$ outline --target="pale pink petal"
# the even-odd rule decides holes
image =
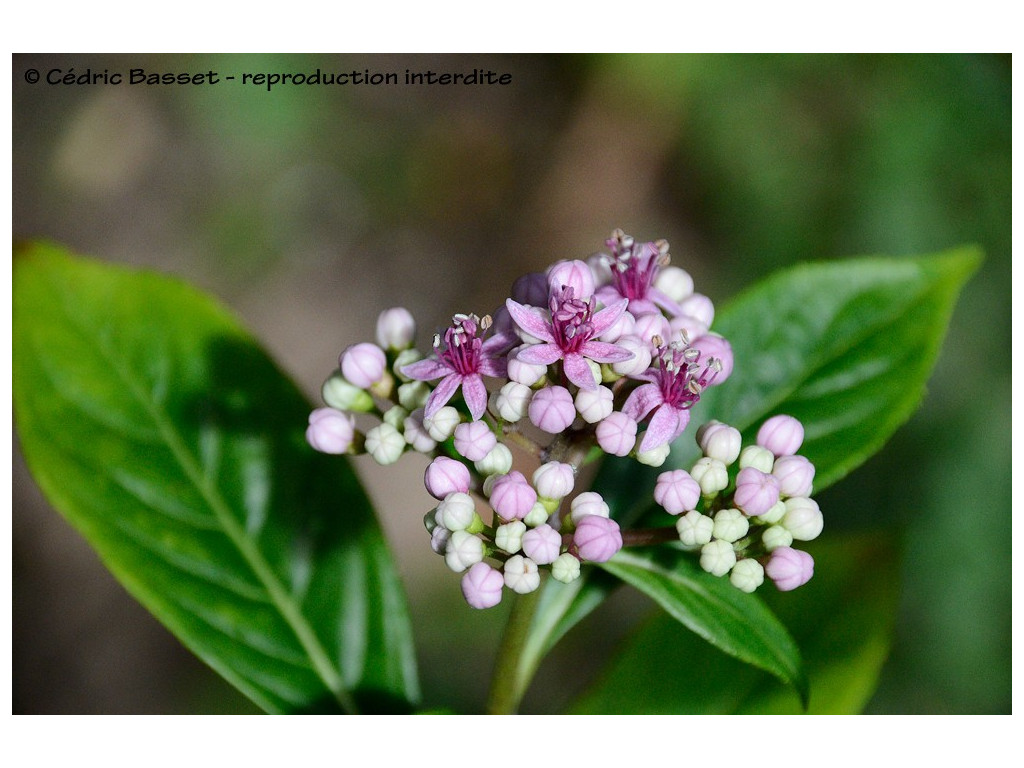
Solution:
[[[484,357],[479,361],[478,368],[480,373],[487,376],[498,378],[504,378],[507,374],[507,360],[503,357],[498,357],[490,358]]]
[[[567,353],[564,358],[563,367],[564,373],[568,379],[582,389],[589,390],[596,390],[597,386],[593,373],[589,365],[580,353]]]
[[[665,294],[661,291],[653,287],[648,290],[648,298],[659,307],[667,312],[672,318],[682,313],[682,308]]]
[[[620,301],[624,298],[619,292],[615,286],[611,285],[604,285],[596,290],[594,295],[601,304],[607,307],[612,305],[616,302]]]
[[[679,427],[680,412],[669,404],[663,404],[655,410],[647,429],[639,451],[644,452],[652,450],[672,440],[682,431]]]
[[[554,338],[550,321],[537,311],[519,304],[511,299],[506,299],[506,306],[513,319],[527,334],[547,342],[553,342]]]
[[[521,361],[533,365],[549,365],[562,358],[563,352],[558,346],[552,343],[531,345],[525,348],[516,353],[516,358]]]
[[[619,301],[605,308],[593,315],[591,322],[593,327],[592,336],[600,336],[618,320],[626,309],[629,302],[626,298]]]
[[[638,422],[643,418],[654,408],[662,404],[664,399],[659,386],[652,383],[640,386],[630,394],[623,406],[622,411]]]
[[[480,419],[486,409],[487,403],[487,392],[482,380],[478,374],[471,374],[463,377],[462,384],[462,395],[469,409],[471,415],[474,420]]]
[[[451,398],[463,381],[462,375],[456,373],[452,373],[441,380],[428,398],[425,407],[424,418],[432,418]]]
[[[612,363],[625,361],[634,357],[634,353],[618,345],[605,342],[595,341],[587,341],[580,349],[580,353],[599,363]]]
[[[428,381],[448,375],[454,371],[451,365],[444,361],[435,359],[424,359],[408,365],[404,366],[400,369],[403,374],[409,378],[421,381]]]
[[[513,347],[521,343],[517,335],[511,330],[502,330],[500,331],[493,331],[491,336],[483,342],[481,349],[482,355],[486,358],[496,357],[503,354]]]

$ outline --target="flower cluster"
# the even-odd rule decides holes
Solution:
[[[703,425],[696,433],[703,455],[690,470],[665,471],[658,478],[654,494],[656,502],[670,514],[678,516],[675,527],[681,543],[700,552],[700,567],[717,576],[728,574],[733,585],[746,592],[753,592],[768,576],[782,592],[797,588],[813,576],[813,560],[810,555],[791,546],[795,541],[811,541],[821,533],[824,519],[817,503],[810,498],[815,469],[809,460],[796,453],[803,441],[804,431],[800,421],[788,415],[777,415],[767,420],[759,430],[755,444],[742,447],[739,430],[715,421]],[[734,476],[729,469],[735,465]]]
[[[725,382],[732,371],[732,350],[727,340],[710,331],[715,309],[710,299],[693,291],[693,279],[683,270],[671,265],[665,241],[638,243],[618,229],[606,242],[608,251],[585,260],[565,260],[516,280],[507,301],[490,315],[455,314],[449,327],[435,335],[427,357],[414,350],[416,323],[402,307],[386,310],[377,321],[377,343],[357,343],[341,353],[338,370],[323,384],[326,406],[311,413],[306,439],[315,449],[329,453],[365,453],[381,464],[394,463],[407,450],[432,456],[424,478],[427,490],[439,503],[425,518],[433,549],[458,573],[468,602],[479,609],[497,604],[505,587],[521,594],[538,588],[542,569],[563,582],[578,578],[581,562],[607,561],[622,545],[622,533],[599,494],[576,490],[575,478],[583,463],[603,453],[630,457],[652,466],[661,466],[705,388]],[[513,448],[526,453],[532,469],[514,469]],[[353,413],[378,417],[373,426],[361,433]]]

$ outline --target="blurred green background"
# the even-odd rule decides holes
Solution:
[[[720,303],[751,282],[793,262],[868,254],[909,255],[977,242],[988,259],[964,292],[923,407],[876,458],[819,496],[828,530],[876,529],[900,541],[905,553],[901,604],[893,650],[868,711],[880,713],[1005,713],[1011,711],[1010,336],[1011,172],[1011,61],[1009,55],[648,55],[638,56],[160,55],[15,55],[13,97],[13,217],[15,238],[46,237],[107,260],[150,266],[183,276],[231,305],[313,400],[346,344],[371,339],[377,312],[405,304],[421,321],[421,342],[455,311],[489,312],[500,303],[515,277],[559,258],[589,256],[616,225],[642,239],[668,238],[675,263],[690,270],[700,290]],[[47,506],[23,465],[15,440],[13,507],[13,709],[21,713],[253,711],[251,706],[189,654],[115,583],[81,539]],[[410,456],[388,473],[358,459],[409,588],[427,704],[467,710],[481,706],[503,612],[467,612],[454,578],[430,553],[419,520],[429,506],[420,485],[424,460]],[[181,72],[314,72],[470,71],[475,68],[513,75],[509,86],[279,86],[273,90],[224,81],[214,86],[47,85],[49,70]],[[525,710],[548,711],[582,688],[599,658],[649,605],[626,590],[578,629],[543,668]],[[43,73],[43,83],[25,82],[30,68]],[[467,649],[458,665],[450,662],[452,647]]]

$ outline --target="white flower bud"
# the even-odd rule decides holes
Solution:
[[[338,370],[324,382],[321,392],[324,402],[329,406],[338,410],[357,412],[368,412],[374,409],[373,398],[369,393],[347,381]]]
[[[699,484],[703,495],[710,497],[725,489],[729,484],[728,470],[725,464],[718,459],[703,457],[696,462],[690,472],[691,477]]]
[[[423,424],[423,409],[419,408],[403,420],[403,430],[406,442],[415,450],[422,453],[428,453],[434,450],[437,444],[430,436]],[[389,411],[401,406],[396,406]]]
[[[435,518],[438,523],[451,531],[457,531],[464,530],[470,526],[476,513],[474,500],[467,493],[455,492],[446,496],[444,500],[440,502],[435,512]]]
[[[415,336],[416,324],[412,315],[406,308],[397,307],[382,311],[378,317],[376,328],[376,339],[380,347],[387,349],[400,350],[407,348],[412,344]]]
[[[770,451],[760,446],[754,445],[750,445],[743,448],[739,457],[739,467],[742,468],[752,467],[767,474],[771,472],[774,465],[775,457]]]
[[[438,442],[442,442],[450,438],[461,421],[461,418],[457,410],[451,406],[444,406],[435,413],[433,417],[429,418],[424,418],[423,423],[427,430],[431,438]]]
[[[713,534],[714,522],[711,518],[695,510],[691,510],[677,519],[675,524],[681,542],[688,546],[702,546],[710,542]]]
[[[638,451],[636,455],[637,462],[656,468],[662,466],[670,455],[671,447],[669,443],[665,443],[657,447],[647,451]],[[637,444],[642,445],[646,432],[644,432],[637,436]]]
[[[520,550],[522,545],[522,539],[527,530],[527,526],[522,521],[517,520],[498,526],[495,532],[495,545],[501,550],[509,554],[514,554]]]
[[[494,484],[498,479],[504,476],[503,474],[492,474],[485,477],[481,486],[481,490],[484,496],[490,498]]]
[[[512,423],[517,422],[525,416],[533,393],[529,386],[514,381],[510,381],[502,386],[501,390],[491,396],[491,410],[504,420]]]
[[[724,576],[736,563],[736,556],[731,543],[721,540],[713,540],[701,547],[700,565],[706,571],[716,576]]]
[[[405,449],[406,441],[403,435],[390,424],[383,423],[367,431],[365,439],[365,446],[366,450],[376,462],[382,465],[389,465],[398,461]]]
[[[532,528],[547,523],[549,515],[547,508],[539,499],[523,519],[524,524]]]
[[[492,475],[499,475],[508,473],[513,465],[513,458],[510,450],[505,444],[499,442],[495,446],[484,458],[478,461],[474,462],[474,466],[478,473],[485,477]]]
[[[598,492],[588,491],[580,494],[571,501],[570,508],[570,518],[575,525],[584,517],[590,515],[598,515],[605,518],[610,517],[610,510],[608,505]]]
[[[717,512],[714,519],[713,537],[732,543],[737,541],[747,534],[749,527],[749,522],[739,509],[724,509]]]
[[[823,529],[823,516],[817,503],[812,499],[804,497],[791,497],[784,502],[786,511],[781,523],[785,528],[791,532],[794,539],[801,541],[810,541],[818,537]]]
[[[652,355],[650,345],[646,343],[637,336],[631,334],[621,337],[615,344],[633,353],[633,357],[623,361],[612,364],[612,370],[616,373],[623,376],[635,376],[645,371],[651,365]]]
[[[551,576],[556,580],[565,583],[569,583],[580,577],[581,567],[580,561],[574,556],[568,552],[560,555],[551,565]]]
[[[654,287],[663,293],[670,299],[677,304],[681,302],[693,293],[694,283],[692,277],[683,269],[673,266],[662,267],[654,280]]]
[[[780,525],[773,525],[765,529],[762,535],[762,544],[766,550],[770,552],[779,547],[789,547],[793,542],[793,536],[790,531]]]
[[[547,367],[543,365],[526,363],[515,357],[520,347],[511,351],[507,357],[507,373],[510,380],[530,387],[537,383],[546,376],[547,371]]]
[[[699,444],[706,457],[717,459],[727,466],[733,463],[740,454],[742,439],[739,430],[724,424],[717,424],[704,431]]]
[[[764,514],[758,517],[759,522],[767,524],[773,525],[781,521],[786,511],[786,509],[784,501],[780,500]]]
[[[730,572],[730,582],[743,592],[752,593],[764,582],[764,568],[757,560],[746,558],[737,562]]]
[[[525,594],[536,590],[540,584],[540,574],[537,564],[528,558],[518,555],[514,555],[506,561],[503,570],[505,586],[520,594]]]
[[[397,391],[399,403],[408,410],[411,411],[424,407],[430,394],[430,388],[425,382],[419,381],[412,381],[399,385]]]
[[[463,571],[475,564],[482,561],[485,555],[484,542],[476,536],[463,530],[451,532],[445,551],[445,562],[451,570],[458,573]]]
[[[449,539],[452,532],[443,526],[437,525],[431,533],[431,548],[436,554],[445,555]]]
[[[532,477],[532,482],[537,492],[539,497],[555,500],[563,498],[571,493],[574,487],[575,479],[571,465],[559,462],[549,462],[540,466],[534,473]]]
[[[399,431],[403,431],[404,420],[409,416],[409,411],[405,408],[399,405],[395,405],[385,411],[382,418],[385,423],[389,424]]]
[[[585,422],[595,424],[610,415],[613,409],[613,395],[611,389],[603,386],[599,386],[593,390],[580,389],[574,400],[575,408]]]

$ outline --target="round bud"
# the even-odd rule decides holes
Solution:
[[[486,457],[497,444],[497,440],[495,435],[484,421],[473,421],[458,424],[454,431],[454,447],[458,453],[471,461],[478,461]]]
[[[419,408],[403,420],[403,431],[406,442],[415,450],[421,453],[431,453],[436,447],[437,443],[430,436],[423,424],[423,409]]]
[[[670,444],[667,442],[647,450],[637,450],[636,458],[639,463],[654,467],[659,467],[663,465],[669,456],[671,448]],[[647,431],[639,436],[638,440],[642,447]]]
[[[800,421],[791,416],[780,414],[770,418],[763,423],[758,432],[756,440],[757,444],[769,450],[777,457],[792,455],[796,453],[802,445],[804,437],[804,429]]]
[[[460,492],[454,492],[445,497],[435,510],[435,520],[450,531],[461,531],[470,527],[476,514],[474,501],[468,494]]]
[[[586,491],[575,497],[570,504],[570,520],[577,525],[586,516],[596,516],[606,518],[610,516],[609,506],[598,492]]]
[[[671,514],[677,515],[696,508],[701,496],[701,489],[697,482],[684,470],[675,470],[661,473],[658,477],[654,491],[654,497],[656,502]]]
[[[490,475],[499,474],[505,474],[510,471],[513,464],[513,459],[510,449],[504,444],[499,442],[495,446],[484,458],[478,461],[474,462],[474,466],[478,473],[485,477]]]
[[[715,312],[713,303],[710,298],[702,294],[696,293],[692,293],[678,303],[681,310],[681,314],[690,316],[701,322],[706,328],[710,328],[713,321]]]
[[[698,441],[704,455],[721,461],[727,466],[733,463],[740,454],[742,439],[739,430],[725,424],[715,424],[704,430]]]
[[[447,457],[439,456],[432,461],[425,470],[424,479],[425,486],[429,494],[439,500],[454,492],[468,493],[471,479],[469,469],[459,461]]]
[[[565,260],[554,263],[547,271],[549,295],[564,287],[573,288],[574,298],[585,301],[593,294],[595,286],[593,273],[587,263],[579,260]],[[538,306],[544,306],[543,302]]]
[[[535,591],[540,586],[540,574],[537,564],[530,559],[521,555],[514,555],[507,560],[503,568],[505,586],[517,593],[524,594]]]
[[[633,334],[637,337],[646,345],[651,344],[653,338],[657,336],[663,339],[669,339],[671,336],[671,331],[668,320],[659,312],[639,314],[635,318]]]
[[[785,501],[785,514],[780,524],[791,532],[794,539],[801,541],[810,541],[818,537],[823,529],[823,516],[817,503],[812,499],[804,497],[792,497]]]
[[[806,583],[813,575],[814,564],[813,559],[808,553],[785,546],[773,549],[771,557],[765,568],[765,573],[775,584],[780,591],[790,591]]]
[[[750,445],[743,448],[739,457],[739,464],[740,468],[752,467],[766,473],[771,473],[774,465],[775,458],[773,454],[767,449],[757,445]]]
[[[624,413],[615,410],[598,424],[596,431],[596,437],[599,445],[603,451],[612,455],[621,456],[627,456],[635,445],[638,426],[636,421]]]
[[[780,492],[783,497],[806,496],[811,495],[815,469],[809,460],[799,455],[786,455],[776,459],[773,469],[772,474],[778,481]]]
[[[492,410],[505,421],[513,423],[519,421],[526,414],[533,392],[527,385],[512,380],[502,386],[501,390],[492,396]]]
[[[310,413],[308,421],[309,425],[306,431],[306,440],[314,449],[323,453],[334,454],[342,454],[348,451],[355,435],[354,418],[349,414],[328,407],[314,410]]]
[[[569,583],[580,577],[581,567],[579,559],[567,552],[560,555],[551,565],[551,572],[552,578],[563,583]]]
[[[425,417],[423,423],[431,438],[438,442],[443,442],[453,435],[456,427],[460,424],[461,418],[457,410],[451,406],[443,406],[431,417]]]
[[[766,551],[770,552],[780,547],[789,547],[794,541],[792,533],[780,525],[772,525],[763,531],[762,536],[762,544]]]
[[[733,498],[734,504],[749,516],[756,516],[766,514],[779,500],[779,483],[773,475],[766,474],[751,467],[740,470],[737,476],[735,492]]]
[[[423,359],[422,353],[414,349],[404,349],[396,357],[391,369],[393,374],[402,382],[409,382],[414,380],[402,373],[402,368],[413,363]]]
[[[485,609],[495,606],[500,602],[504,580],[502,574],[487,564],[480,562],[472,566],[462,578],[461,586],[464,597],[470,606],[477,609]]]
[[[561,535],[550,526],[545,523],[525,532],[522,538],[522,548],[525,555],[538,564],[548,564],[553,562],[559,555],[561,547]]]
[[[738,509],[730,508],[718,511],[714,517],[713,537],[730,543],[734,543],[745,536],[749,529],[749,522]]]
[[[594,424],[602,420],[612,413],[613,407],[613,395],[611,389],[603,386],[599,386],[592,390],[580,389],[575,398],[574,403],[576,410],[587,423]]]
[[[711,518],[695,510],[691,510],[676,520],[676,529],[681,542],[689,547],[702,546],[710,542],[713,534],[714,522]]]
[[[536,527],[540,525],[545,524],[548,520],[550,513],[545,504],[538,500],[522,520],[528,527]]]
[[[696,462],[690,471],[690,475],[699,485],[703,495],[710,497],[725,489],[729,484],[729,478],[727,469],[724,463],[717,459],[707,457],[703,457]]]
[[[719,577],[725,575],[736,563],[736,556],[731,543],[717,539],[709,542],[701,548],[700,565],[705,571]]]
[[[516,520],[498,526],[495,532],[495,545],[501,550],[509,554],[514,554],[522,548],[523,536],[527,531],[527,527],[522,521]]]
[[[380,347],[397,351],[406,349],[412,345],[415,336],[416,324],[412,315],[407,309],[400,307],[384,310],[378,317],[376,327],[376,339]]]
[[[485,555],[484,542],[478,537],[464,530],[459,530],[451,532],[445,551],[445,560],[448,567],[455,572],[461,572],[482,561]]]
[[[411,381],[400,385],[397,389],[398,400],[401,405],[408,410],[411,411],[424,407],[431,391],[430,387],[425,382],[419,381]]]
[[[329,406],[338,410],[358,412],[369,412],[375,407],[373,399],[369,393],[346,380],[339,370],[334,373],[324,382],[321,391],[324,402]]]
[[[527,482],[522,474],[516,470],[507,474],[499,476],[492,485],[490,497],[490,504],[503,520],[522,519],[530,512],[537,500],[537,493]]]
[[[566,388],[559,386],[550,386],[539,390],[534,394],[528,407],[529,418],[534,425],[543,431],[552,434],[557,434],[566,430],[572,423],[576,416],[576,412],[571,394]]]
[[[757,560],[746,558],[737,562],[730,572],[730,582],[743,592],[752,593],[764,582],[764,568]]]
[[[605,562],[610,559],[622,548],[623,544],[621,533],[618,523],[609,518],[596,515],[587,515],[579,520],[573,535],[571,551],[584,561],[595,562]]]
[[[518,359],[517,352],[528,345],[524,345],[512,350],[507,357],[507,370],[508,378],[512,381],[530,387],[538,383],[546,376],[547,366],[540,364],[531,364]]]
[[[547,499],[561,499],[570,494],[574,488],[575,476],[571,465],[559,462],[547,462],[539,467],[532,476],[532,480],[539,497]]]
[[[660,269],[654,281],[654,287],[672,301],[678,304],[692,294],[694,285],[692,277],[683,269],[673,266],[665,266]]]
[[[378,464],[387,465],[395,463],[401,456],[406,446],[406,440],[400,432],[389,424],[383,423],[367,431],[365,439],[365,449]]]
[[[622,348],[633,353],[632,358],[612,364],[612,370],[622,376],[636,376],[644,372],[650,367],[652,359],[652,353],[650,345],[633,332],[618,339],[616,344]]]
[[[349,347],[340,355],[340,365],[343,377],[352,384],[363,389],[367,389],[384,377],[386,365],[386,359],[383,349],[371,343],[360,343]]]

